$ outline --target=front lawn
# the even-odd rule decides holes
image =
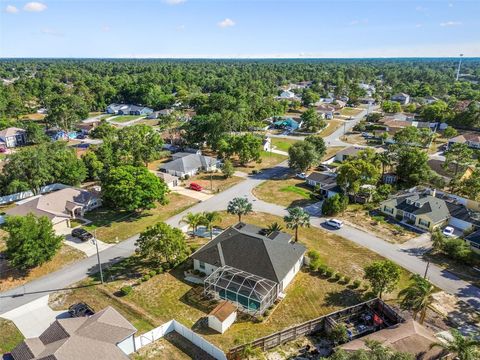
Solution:
[[[323,158],[324,161],[329,159],[333,157],[336,153],[344,149],[345,149],[345,147],[339,146],[335,146],[331,147],[327,147],[327,150]]]
[[[14,349],[24,338],[23,336],[17,328],[14,323],[9,320],[4,319],[0,318],[0,354],[7,353]]]
[[[147,210],[139,214],[128,212],[117,211],[104,208],[99,208],[85,214],[85,218],[93,222],[84,227],[88,230],[92,232],[96,229],[96,236],[101,240],[108,243],[124,240],[134,235],[143,231],[149,226],[156,224],[157,222],[164,221],[196,204],[197,200],[175,193],[169,193],[167,196],[169,200],[168,205],[162,205],[158,204],[154,209]]]
[[[271,138],[272,142],[272,146],[276,148],[278,150],[285,151],[287,152],[290,147],[294,144],[300,140],[296,140],[287,138],[279,138],[273,137]]]
[[[242,165],[234,161],[235,168],[237,171],[241,171],[246,173],[250,173],[253,171],[260,171],[263,169],[267,169],[273,167],[286,160],[288,157],[284,155],[262,151],[261,154],[261,163],[252,162],[246,165]]]
[[[190,178],[184,182],[187,188],[192,182],[199,184],[206,190],[211,191],[214,193],[223,191],[235,185],[244,180],[245,179],[237,176],[233,176],[229,178],[225,178],[223,174],[219,173],[207,174],[209,173],[203,173]]]
[[[342,126],[343,126],[344,122],[343,120],[338,120],[335,119],[331,120],[327,120],[327,124],[328,126],[323,129],[318,135],[323,136],[321,137],[326,137],[332,134],[333,133]]]
[[[122,116],[117,116],[109,119],[109,121],[119,123],[124,123],[141,118],[145,117],[144,116],[138,115],[120,115]]]
[[[346,116],[356,116],[362,112],[364,110],[362,109],[347,107],[345,107],[340,110],[341,115]]]
[[[317,201],[313,196],[311,189],[306,185],[305,180],[294,178],[279,178],[268,180],[262,183],[253,190],[253,194],[258,198],[269,203],[273,203],[287,207],[300,206],[304,206]]]

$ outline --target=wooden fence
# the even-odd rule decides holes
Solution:
[[[243,353],[246,348],[254,349],[259,347],[262,351],[266,351],[280,345],[304,336],[316,333],[324,330],[328,319],[338,319],[368,309],[377,312],[381,312],[388,320],[387,325],[389,326],[405,321],[394,310],[380,299],[376,298],[323,316],[280,331],[255,340],[249,343],[231,349],[227,354],[228,360],[233,360],[242,358]]]

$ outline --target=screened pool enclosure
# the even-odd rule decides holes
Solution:
[[[277,296],[277,284],[272,281],[252,274],[229,266],[224,266],[215,270],[204,282],[204,293],[208,296],[212,296],[216,299],[222,299],[232,301],[238,306],[240,310],[254,316],[263,314],[274,302]]]

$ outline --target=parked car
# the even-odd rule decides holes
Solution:
[[[306,173],[302,172],[303,173],[297,173],[295,176],[300,179],[306,179],[307,176]]]
[[[83,133],[78,133],[76,139],[85,139],[86,137],[87,136]]]
[[[339,228],[343,227],[343,221],[336,219],[330,219],[326,221],[325,224],[335,229],[341,229]]]
[[[87,304],[82,302],[70,306],[68,310],[69,315],[74,318],[77,317],[83,317],[90,316],[95,314],[95,311]]]
[[[442,233],[444,233],[442,234],[448,237],[453,237],[454,235],[454,230],[456,229],[452,228],[454,227],[449,226],[445,227]]]
[[[190,189],[196,191],[201,191],[203,190],[202,186],[198,185],[200,184],[194,183],[190,183],[189,188]]]
[[[322,164],[320,164],[317,168],[318,170],[323,171],[331,171],[331,168],[326,165]]]
[[[92,239],[94,238],[93,235],[84,229],[80,228],[76,228],[72,230],[71,235],[74,237],[78,238],[83,241],[87,241]]]

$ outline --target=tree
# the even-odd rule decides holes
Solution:
[[[448,149],[445,153],[445,161],[443,166],[448,172],[450,168],[450,164],[454,164],[455,168],[453,176],[457,177],[459,169],[465,169],[469,165],[473,164],[474,161],[473,156],[474,154],[472,149],[470,149],[468,145],[463,143],[455,143],[450,145]]]
[[[113,144],[113,146],[118,158],[125,164],[140,165],[148,166],[148,163],[156,159],[163,146],[163,140],[158,132],[150,126],[143,124],[123,127],[117,134],[118,138]]]
[[[51,97],[48,101],[48,113],[45,120],[48,125],[53,127],[57,127],[62,130],[67,131],[72,130],[77,123],[82,119],[88,117],[88,108],[86,103],[80,96],[69,94],[58,94]]]
[[[394,137],[393,137],[395,142],[400,145],[407,146],[415,145],[420,144],[422,138],[421,137],[420,130],[413,126],[408,126],[395,133]]]
[[[156,264],[160,264],[165,262],[177,264],[185,260],[188,255],[185,236],[182,231],[163,222],[160,222],[155,225],[147,228],[144,232],[141,233],[139,239],[136,241],[137,251],[143,258]]]
[[[449,126],[444,130],[443,135],[446,139],[454,137],[458,135],[458,131],[454,128],[450,126]]]
[[[430,105],[426,105],[421,109],[420,114],[425,121],[432,122],[443,122],[449,118],[449,109],[448,104],[441,100],[439,100]]]
[[[302,126],[306,131],[314,133],[318,132],[326,126],[325,121],[323,121],[319,114],[318,114],[314,108],[309,108],[301,115],[302,125]]]
[[[234,154],[236,154],[241,164],[244,165],[252,161],[261,162],[261,155],[262,139],[255,135],[248,133],[247,134],[234,136],[229,139]]]
[[[352,351],[347,352],[342,349],[337,350],[334,354],[329,357],[328,356],[328,360],[414,360],[416,357],[412,354],[400,352],[394,350],[388,347],[384,346],[379,342],[368,339],[365,342],[368,349],[367,350],[361,349],[351,352]]]
[[[21,126],[25,131],[26,129],[26,139],[28,144],[36,145],[51,141],[45,133],[44,127],[43,127],[32,121],[26,121],[21,124]]]
[[[434,301],[432,296],[435,291],[434,286],[426,279],[417,274],[413,274],[410,278],[411,282],[409,286],[399,292],[399,297],[402,298],[401,303],[402,309],[413,311],[413,317],[415,321],[419,313],[420,315],[419,323],[423,324],[428,306]]]
[[[326,146],[324,141],[322,137],[314,135],[310,135],[305,138],[305,142],[312,144],[314,146],[318,160],[321,160],[324,156],[326,152]]]
[[[224,162],[222,169],[222,172],[225,177],[225,178],[229,178],[233,176],[235,172],[235,170],[231,161],[227,159]]]
[[[110,124],[109,122],[105,121],[101,121],[99,125],[93,129],[92,130],[89,135],[92,138],[105,140],[106,139],[113,139],[116,135],[117,131],[116,127]]]
[[[393,262],[389,260],[385,260],[381,261],[374,261],[369,265],[364,268],[365,274],[365,278],[370,282],[372,289],[376,296],[382,298],[383,293],[388,293],[393,291],[397,285],[400,279],[400,267]]]
[[[363,185],[375,185],[380,178],[380,169],[378,163],[373,159],[363,159],[360,157],[347,160],[340,165],[337,171],[337,183],[344,189],[346,193],[354,195],[358,193]]]
[[[279,223],[275,222],[270,224],[269,224],[266,229],[267,236],[275,232],[280,232],[284,229],[283,228]]]
[[[188,227],[192,229],[194,234],[196,233],[198,226],[202,224],[202,214],[200,213],[193,213],[189,212],[181,219],[180,223],[184,223],[188,225]]]
[[[340,194],[336,194],[324,200],[322,206],[322,213],[327,216],[332,216],[343,212],[346,210],[348,203],[348,197]]]
[[[318,102],[320,100],[320,96],[316,93],[309,89],[307,89],[303,92],[302,97],[302,101],[305,106],[309,106],[314,103]]]
[[[298,240],[298,229],[301,227],[310,227],[310,215],[301,208],[299,207],[295,207],[287,209],[288,213],[284,218],[287,228],[295,230],[295,242],[299,241]]]
[[[62,244],[63,237],[56,235],[51,222],[46,216],[37,217],[31,213],[25,216],[7,216],[6,221],[5,228],[8,233],[8,237],[6,241],[7,250],[6,251],[7,257],[11,265],[24,271],[40,265],[52,259],[60,248]]]
[[[468,197],[473,200],[480,200],[480,168],[476,168],[472,173],[470,177],[462,180],[457,191],[460,194]]]
[[[448,355],[452,355],[459,360],[477,360],[480,356],[480,341],[476,340],[474,336],[464,336],[456,329],[450,329],[451,337],[440,334],[439,336],[442,340],[435,343],[431,344],[430,348],[440,348],[444,350]]]
[[[211,211],[213,212],[204,212],[202,213],[201,224],[205,226],[207,226],[206,227],[208,231],[209,229],[211,241],[213,238],[213,229],[214,225],[216,222],[220,222],[222,219],[220,213],[216,211]]]
[[[104,165],[102,161],[99,160],[95,152],[91,151],[87,151],[82,157],[82,159],[85,165],[87,172],[87,178],[92,180],[96,180],[100,179],[100,177],[104,169]]]
[[[150,209],[154,207],[156,202],[165,203],[168,190],[167,185],[145,167],[137,167],[130,165],[124,165],[109,170],[101,179],[103,199],[106,205],[115,209],[131,211],[140,211],[144,209]]]
[[[229,202],[227,208],[227,212],[230,214],[237,215],[238,217],[238,222],[241,222],[241,219],[243,215],[247,215],[252,212],[253,207],[252,203],[249,202],[248,199],[241,197],[236,197]]]
[[[400,103],[393,101],[385,100],[382,104],[382,110],[388,113],[396,113],[402,111]]]
[[[305,172],[311,167],[317,164],[319,160],[316,149],[312,143],[304,141],[300,141],[295,143],[290,147],[288,151],[289,155],[289,167],[297,171],[301,172]]]
[[[419,149],[415,148],[405,148],[397,152],[398,164],[396,170],[397,175],[401,181],[405,183],[409,187],[415,186],[421,183],[428,181],[431,177],[431,170],[428,164],[428,155]]]
[[[440,228],[435,228],[437,229],[434,229],[431,235],[432,245],[433,250],[437,252],[439,252],[443,251],[445,244],[446,238],[443,234]]]

